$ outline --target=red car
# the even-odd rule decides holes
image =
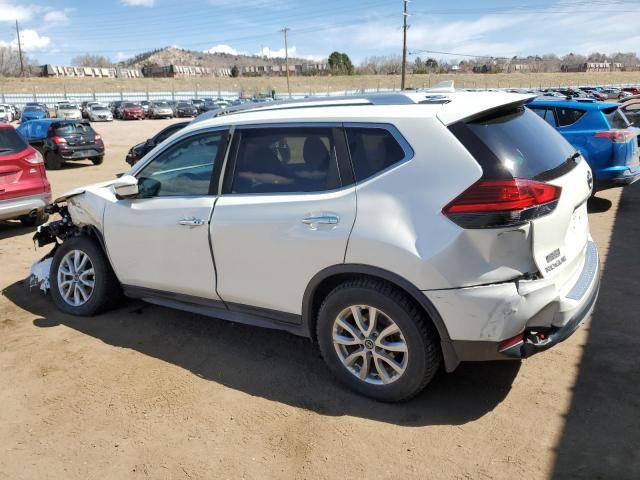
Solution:
[[[621,88],[621,92],[622,91],[630,93],[632,95],[640,95],[640,87],[625,87]]]
[[[47,178],[42,155],[25,141],[12,125],[0,124],[0,221],[18,219],[26,226],[35,226],[43,223],[48,219],[44,209],[51,201],[51,191],[50,184]]]
[[[141,119],[145,118],[144,108],[141,104],[132,102],[124,102],[120,107],[120,118],[124,120]]]

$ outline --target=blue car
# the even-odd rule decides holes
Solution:
[[[38,120],[43,119],[48,117],[47,112],[43,108],[36,106],[25,106],[25,107],[22,113],[20,122],[23,123],[32,120]]]
[[[555,128],[581,153],[591,168],[594,176],[594,192],[603,189],[631,184],[640,179],[640,164],[638,142],[639,129],[633,128],[617,104],[587,100],[575,100],[538,98],[526,105]]]

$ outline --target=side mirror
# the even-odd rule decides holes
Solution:
[[[113,184],[113,188],[116,196],[119,199],[133,198],[137,196],[139,192],[138,183],[138,179],[130,175],[123,175]]]

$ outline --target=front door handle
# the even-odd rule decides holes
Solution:
[[[307,225],[314,226],[312,225],[323,224],[334,225],[339,223],[339,216],[332,214],[325,214],[321,215],[314,216],[316,215],[307,216],[302,219],[302,222]]]
[[[189,227],[201,226],[205,224],[205,220],[193,217],[186,217],[177,222],[182,226],[191,226]]]

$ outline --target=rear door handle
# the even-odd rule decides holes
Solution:
[[[191,226],[189,227],[201,226],[205,224],[205,220],[193,217],[186,217],[178,221],[178,223],[182,226]]]
[[[322,215],[317,215],[307,216],[302,219],[302,222],[307,225],[311,225],[324,224],[334,225],[339,223],[339,216],[332,214],[326,214]]]

